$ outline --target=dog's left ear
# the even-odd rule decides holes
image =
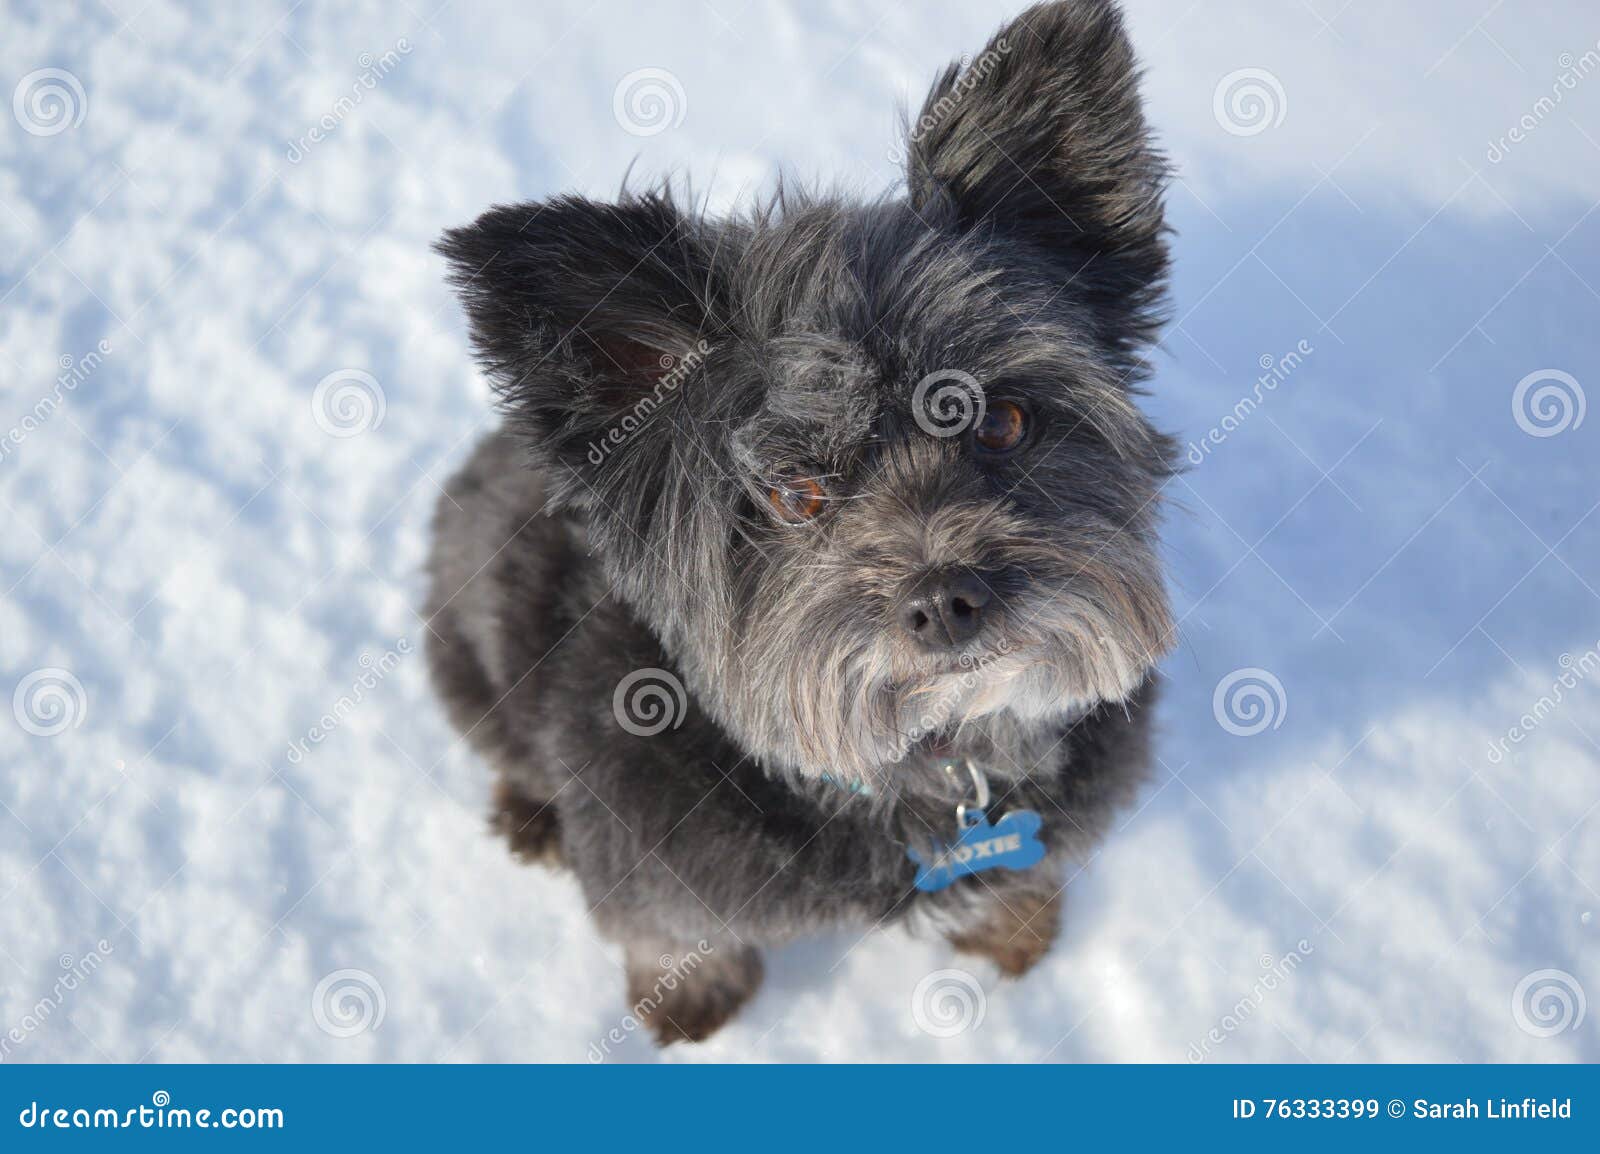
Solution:
[[[546,462],[582,468],[603,447],[607,461],[622,443],[669,436],[670,419],[648,420],[683,383],[684,369],[696,367],[726,310],[714,259],[716,240],[698,220],[685,216],[664,194],[646,193],[607,204],[576,196],[491,208],[469,226],[448,230],[436,247],[450,264],[450,280],[462,297],[479,362],[500,395],[511,424]]]
[[[1108,337],[1125,347],[1152,338],[1167,269],[1162,200],[1167,166],[1151,143],[1141,109],[1136,61],[1118,10],[1111,0],[1065,0],[1031,8],[999,32],[964,68],[952,64],[936,82],[908,132],[907,177],[911,206],[931,220],[953,220],[960,230],[991,228],[1031,244],[1060,263],[1063,279],[1099,309]]]

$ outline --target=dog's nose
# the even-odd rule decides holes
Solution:
[[[902,603],[899,620],[907,633],[928,649],[943,649],[957,647],[971,640],[979,631],[984,607],[988,604],[991,594],[986,584],[969,570],[947,570],[934,572],[919,582]]]

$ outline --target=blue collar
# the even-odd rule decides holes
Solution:
[[[853,794],[865,796],[873,796],[873,791],[870,786],[860,782],[849,782],[841,781],[828,774],[822,774],[820,780],[837,787],[846,789]]]
[[[972,763],[970,759],[959,759],[947,758],[942,761],[940,768],[954,781],[964,769],[977,792],[979,810],[986,808],[989,794],[986,778],[981,769]],[[852,794],[870,797],[874,795],[873,789],[867,784],[856,781],[843,781],[828,774],[822,774],[820,780],[836,787],[846,789]]]

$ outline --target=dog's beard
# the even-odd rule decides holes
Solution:
[[[947,755],[1014,745],[1026,736],[1061,727],[1099,703],[1121,701],[1133,693],[1168,644],[1171,625],[1161,587],[1152,572],[1117,573],[1115,580],[1085,581],[1083,568],[1061,589],[1011,598],[1002,622],[959,652],[937,655],[912,652],[897,634],[882,628],[820,630],[812,618],[795,614],[775,623],[765,645],[754,639],[744,647],[741,684],[724,702],[735,729],[769,761],[798,774],[888,791],[920,752]]]

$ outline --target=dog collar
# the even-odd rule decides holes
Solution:
[[[946,758],[940,761],[939,768],[955,783],[964,772],[969,778],[975,788],[978,810],[987,808],[990,796],[987,778],[981,768],[967,758],[957,759]],[[873,796],[874,792],[871,786],[859,781],[842,780],[825,773],[819,776],[821,780],[837,788],[845,789],[854,795]],[[957,805],[958,821],[962,819],[965,803]]]
[[[938,766],[952,782],[960,785],[963,773],[971,784],[971,794],[961,788],[962,799],[955,806],[956,827],[954,840],[935,839],[930,854],[908,847],[907,856],[918,868],[913,885],[921,892],[938,892],[960,878],[993,869],[1024,870],[1040,862],[1047,852],[1038,835],[1044,823],[1038,813],[1027,809],[1010,811],[992,824],[986,813],[992,797],[986,773],[970,759],[946,759]],[[872,789],[863,783],[842,781],[824,773],[821,780],[855,794],[872,796]]]
[[[872,796],[873,792],[870,786],[858,781],[841,781],[828,774],[821,774],[820,780],[838,788],[848,789],[849,793],[866,796]]]

